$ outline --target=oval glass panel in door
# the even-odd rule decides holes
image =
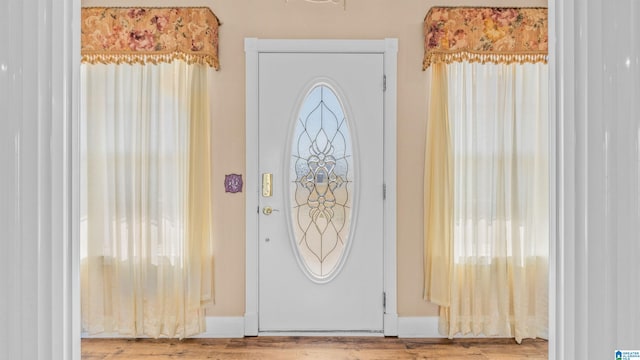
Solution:
[[[312,88],[301,105],[293,138],[290,173],[292,182],[291,189],[292,210],[291,215],[296,252],[302,265],[312,279],[321,282],[330,280],[339,268],[348,247],[353,195],[353,162],[351,136],[342,103],[334,91],[325,84],[318,84]]]

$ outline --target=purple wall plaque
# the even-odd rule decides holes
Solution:
[[[243,181],[242,180],[242,175],[238,174],[227,174],[229,175],[225,175],[225,191],[229,193],[235,193],[242,192]]]

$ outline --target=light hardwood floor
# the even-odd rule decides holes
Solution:
[[[189,339],[180,341],[167,339],[154,340],[148,339],[129,340],[117,339],[82,339],[82,360],[109,359],[145,360],[206,359],[261,359],[268,360],[347,359],[351,360],[362,359],[396,360],[415,359],[457,359],[461,360],[512,359],[547,359],[548,346],[545,340],[526,340],[518,346],[513,339],[408,339],[369,337],[259,337],[239,339]]]

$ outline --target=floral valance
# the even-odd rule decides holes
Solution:
[[[219,20],[209,8],[113,8],[91,7],[81,9],[81,47],[82,61],[89,63],[148,63],[169,62],[179,59],[192,63],[208,64],[218,70],[218,34]]]
[[[431,64],[441,62],[447,63],[460,61],[506,63],[546,62],[548,54],[548,13],[546,8],[487,8],[451,7],[434,7],[428,13],[424,21],[425,49],[423,69],[428,68]]]

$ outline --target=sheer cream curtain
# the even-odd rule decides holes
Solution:
[[[122,64],[81,64],[82,104],[81,127],[81,285],[83,330],[91,334],[106,332],[126,336],[177,337],[182,338],[204,331],[204,304],[213,300],[213,264],[211,231],[210,174],[210,137],[207,80],[210,67],[176,60],[170,63],[138,65]]]
[[[447,83],[447,65],[443,63],[437,63],[432,65],[431,78],[431,96],[427,129],[424,186],[425,190],[424,207],[425,242],[424,251],[425,277],[424,298],[440,306],[450,306],[451,263],[453,240],[453,165],[451,132],[449,118],[449,95]]]
[[[453,230],[449,263],[437,269],[450,274],[447,302],[438,302],[441,306],[440,331],[451,338],[458,333],[513,337],[519,342],[524,338],[547,337],[548,289],[548,151],[547,64],[487,64],[458,62],[444,65],[446,72],[447,99],[432,93],[430,107],[444,106],[447,101],[447,115],[428,119],[434,122],[441,122],[450,128],[451,150],[441,147],[438,151],[427,147],[427,161],[438,155],[450,159],[453,164],[452,174],[433,173],[453,189],[450,200],[453,204],[451,225]],[[430,224],[435,219],[430,211],[426,222],[427,242],[449,242],[445,236],[429,239]],[[437,196],[441,190],[426,188],[426,196]],[[432,70],[434,78],[440,70],[435,65]],[[438,264],[427,257],[427,263]],[[426,299],[439,300],[433,296]]]

